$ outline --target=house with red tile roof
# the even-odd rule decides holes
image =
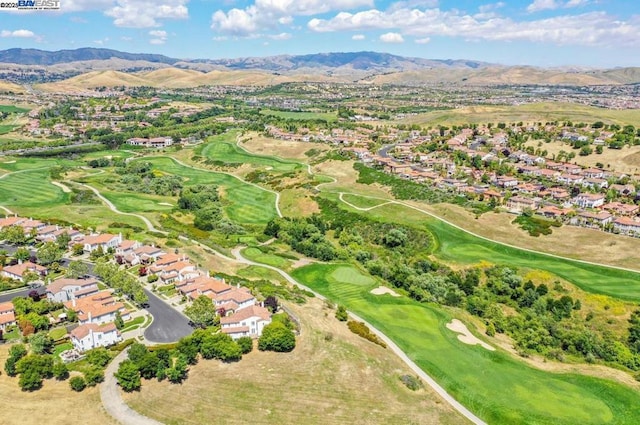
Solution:
[[[246,336],[257,338],[262,334],[263,327],[271,323],[271,314],[267,309],[258,305],[253,305],[240,310],[230,316],[220,318],[221,331],[229,335],[234,339]]]
[[[17,324],[14,307],[11,302],[0,303],[0,330],[6,330],[10,326]]]
[[[70,334],[70,338],[74,348],[81,352],[84,352],[99,347],[106,347],[120,342],[122,338],[114,323],[109,323],[101,325],[93,323],[87,323],[79,326],[72,330]]]
[[[65,307],[74,311],[78,314],[78,320],[80,324],[88,323],[101,324],[114,322],[116,318],[116,313],[119,312],[123,320],[128,320],[130,315],[122,302],[117,302],[109,291],[101,291],[94,294],[80,298],[74,298],[64,303]]]
[[[118,235],[108,234],[94,234],[85,236],[81,238],[74,242],[74,244],[82,244],[85,252],[90,253],[100,248],[104,251],[106,251],[110,248],[116,249],[122,242],[122,235],[120,234]]]
[[[31,262],[27,261],[28,262],[21,262],[15,265],[7,266],[2,270],[2,274],[6,277],[20,281],[24,281],[24,276],[28,273],[36,273],[39,277],[43,277],[47,275],[47,268]]]
[[[99,291],[98,280],[93,278],[85,279],[78,279],[62,278],[54,281],[47,285],[46,290],[47,298],[52,301],[57,302],[64,302],[69,301],[75,298],[80,298],[92,295]]]

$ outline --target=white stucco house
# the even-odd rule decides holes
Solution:
[[[71,341],[75,349],[82,352],[93,349],[93,348],[110,346],[119,342],[123,339],[122,338],[114,323],[110,323],[102,325],[87,323],[79,326],[70,332]]]

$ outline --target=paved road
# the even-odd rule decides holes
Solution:
[[[33,289],[29,288],[25,288],[17,291],[11,291],[3,292],[0,296],[0,303],[11,301],[13,298],[20,297],[27,297],[28,295]]]
[[[100,396],[103,405],[108,414],[122,424],[129,425],[162,425],[161,423],[140,414],[129,407],[123,400],[120,394],[120,390],[117,385],[117,380],[114,375],[122,361],[126,360],[128,355],[128,349],[123,351],[110,363],[105,372],[105,380],[100,385]]]
[[[145,289],[145,293],[149,296],[149,305],[146,309],[153,317],[153,322],[144,332],[144,338],[153,343],[169,343],[178,341],[179,339],[192,333],[194,329],[188,324],[188,318],[151,292]]]

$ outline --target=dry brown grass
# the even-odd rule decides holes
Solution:
[[[166,382],[144,381],[141,392],[125,395],[127,403],[142,413],[168,424],[321,424],[325,425],[350,423],[369,424],[432,424],[465,423],[463,419],[429,389],[411,392],[399,380],[399,376],[409,372],[404,364],[390,352],[355,335],[333,317],[335,311],[324,308],[321,301],[313,299],[304,306],[291,306],[302,322],[302,333],[293,352],[285,354],[254,352],[244,357],[239,363],[225,364],[215,361],[202,361],[190,371],[188,381],[177,387]],[[325,338],[330,333],[333,338]]]
[[[259,155],[263,155],[276,156],[285,159],[293,159],[305,163],[310,159],[304,153],[310,150],[314,149],[322,152],[330,150],[329,146],[325,144],[290,141],[274,139],[252,132],[242,137],[243,143],[240,145],[250,152]]]
[[[25,91],[23,87],[17,84],[10,82],[4,81],[0,81],[0,92],[8,92],[10,91],[16,93],[24,93]]]
[[[0,400],[2,400],[2,410],[0,421],[3,425],[99,425],[116,424],[104,410],[100,400],[98,388],[87,388],[82,393],[77,393],[71,390],[68,381],[45,380],[43,388],[33,392],[22,392],[18,385],[18,378],[10,378],[3,372],[0,378]],[[0,346],[0,365],[4,365],[7,356],[9,345]]]
[[[597,162],[604,165],[606,170],[630,174],[638,174],[640,167],[640,146],[627,146],[620,150],[604,148],[602,154],[596,154],[595,149],[593,154],[586,156],[577,156],[570,161],[586,167],[595,167]],[[571,148],[571,146],[560,141],[554,141],[549,143],[543,143],[539,148],[542,150],[547,150],[549,158],[553,154],[557,154],[561,151],[579,153]],[[529,141],[526,145],[538,148],[538,141]]]
[[[571,258],[579,259],[608,265],[638,269],[637,253],[640,249],[640,239],[611,234],[595,230],[566,225],[559,228],[553,228],[553,234],[534,238],[516,225],[511,224],[516,216],[505,213],[486,213],[476,219],[472,213],[459,206],[446,204],[428,205],[417,202],[408,202],[413,205],[433,213],[440,217],[476,234],[501,242],[524,248],[542,251]]]
[[[330,176],[336,179],[336,183],[326,183],[320,188],[324,191],[336,192],[337,191],[352,192],[364,195],[391,198],[386,188],[377,184],[368,185],[357,183],[359,172],[353,168],[354,161],[337,161],[329,160],[316,165],[313,168],[314,173],[323,175]]]
[[[283,211],[285,211],[287,216],[296,217],[304,217],[309,216],[315,213],[319,213],[320,209],[317,203],[312,199],[309,191],[304,189],[286,189],[280,192],[281,193],[279,208]]]

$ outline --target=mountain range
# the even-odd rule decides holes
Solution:
[[[408,57],[376,52],[350,52],[223,59],[179,59],[157,54],[131,53],[99,48],[82,48],[73,50],[49,51],[16,48],[0,51],[0,80],[18,83],[66,82],[69,87],[90,88],[96,85],[147,85],[159,87],[186,87],[217,84],[274,84],[291,81],[320,81],[353,82],[367,84],[482,84],[602,85],[609,84],[640,84],[640,68],[592,69],[553,69],[524,66],[507,66],[471,60],[443,60]],[[165,71],[159,74],[153,71]]]

